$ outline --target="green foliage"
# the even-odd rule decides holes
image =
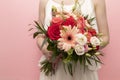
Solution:
[[[39,34],[47,36],[46,35],[47,31],[45,29],[43,25],[43,23],[41,27],[40,24],[36,21],[34,21],[36,29],[37,29],[37,31],[33,33],[33,38],[36,38]],[[47,41],[48,38],[45,38],[40,48],[42,49],[42,48]],[[30,31],[32,29],[31,27]]]
[[[70,62],[66,64],[69,72],[71,75],[72,76],[73,76],[73,72],[72,68],[73,66],[71,65],[74,65]]]
[[[48,39],[48,38],[45,38],[40,48],[41,50],[47,41]]]
[[[71,49],[67,52],[69,56],[70,55],[72,54],[74,49]]]
[[[84,17],[88,22],[91,26],[95,25],[91,23],[97,18],[93,17],[89,17],[89,15],[85,15]]]
[[[89,24],[90,23],[96,18],[94,17],[89,19],[88,20]]]
[[[33,34],[33,38],[37,38],[35,37],[39,35],[37,34],[43,34],[40,32],[36,32]]]
[[[37,21],[33,21],[35,22],[35,26],[38,30],[39,31],[46,35],[46,31],[43,25],[43,23],[41,27]]]
[[[51,64],[48,60],[46,60],[41,63],[42,67],[41,66],[41,71],[45,72],[45,76],[46,74],[47,76],[51,74],[52,75],[53,70],[52,66],[52,62]]]

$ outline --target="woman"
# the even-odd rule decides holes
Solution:
[[[101,49],[107,46],[109,42],[109,33],[107,21],[106,12],[105,1],[103,0],[78,0],[81,4],[81,9],[82,13],[86,14],[90,14],[92,16],[96,17],[96,21],[94,21],[95,26],[94,27],[95,29],[104,34],[104,36],[102,37],[104,44],[105,45],[101,46]],[[83,69],[79,69],[80,65],[80,63],[77,67],[76,65],[76,70],[74,74],[73,72],[73,76],[70,75],[65,73],[63,66],[60,64],[57,71],[56,70],[56,74],[52,76],[45,76],[45,75],[42,71],[40,75],[40,80],[98,80],[97,71],[100,67],[100,65],[96,66],[95,67],[95,63],[93,63],[93,66],[87,65],[86,64],[86,68],[87,68],[85,72],[84,73]],[[64,6],[68,12],[71,8],[71,7],[75,1],[76,0],[68,0],[70,1],[66,0],[40,0],[39,13],[39,22],[45,25],[49,25],[49,22],[51,18],[51,6],[53,5],[57,7],[60,7],[61,1],[63,1],[65,6]],[[42,51],[43,55],[44,54],[40,60],[41,61],[45,59],[49,59],[51,55],[52,52],[51,52],[46,49],[47,44],[46,42],[46,46],[43,47],[41,51]],[[40,35],[37,38],[37,43],[39,48],[40,46],[41,45],[44,38],[44,36]],[[44,27],[47,29],[47,26]]]

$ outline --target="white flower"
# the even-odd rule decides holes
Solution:
[[[84,46],[77,44],[75,47],[75,51],[77,55],[83,55],[85,52],[85,50]]]
[[[80,33],[80,34],[77,35],[77,43],[81,45],[85,45],[87,42],[87,37],[84,35]]]
[[[93,46],[97,46],[100,45],[100,40],[95,36],[94,36],[90,38],[90,42]]]

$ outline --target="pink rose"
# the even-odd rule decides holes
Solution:
[[[85,21],[84,17],[79,17],[77,21],[77,24],[78,28],[84,28],[85,26]]]
[[[61,17],[53,17],[52,20],[52,24],[62,24],[63,20]]]

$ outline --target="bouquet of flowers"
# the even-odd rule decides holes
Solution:
[[[73,69],[72,71],[73,66],[72,63],[77,63],[79,60],[80,64],[81,64],[85,66],[86,63],[90,64],[88,65],[92,65],[92,64],[90,60],[91,59],[95,61],[97,66],[97,62],[102,63],[99,57],[97,56],[102,55],[99,51],[99,49],[102,44],[101,33],[97,33],[95,29],[91,26],[95,25],[91,23],[95,18],[96,17],[88,18],[89,15],[87,15],[85,16],[80,13],[76,11],[75,6],[70,14],[70,12],[61,11],[60,13],[57,9],[58,8],[53,7],[52,10],[53,15],[47,30],[44,27],[44,25],[40,26],[36,20],[35,22],[35,26],[37,29],[37,31],[33,34],[34,38],[39,34],[45,35],[46,38],[45,39],[41,47],[42,48],[47,41],[48,44],[47,49],[53,52],[51,57],[48,61],[47,59],[42,62],[41,65],[42,63],[41,71],[44,71],[46,75],[53,74],[54,74],[56,69],[57,69],[57,64],[58,66],[59,62],[62,62],[65,70],[65,72],[67,68],[68,70],[71,75],[73,74]]]

